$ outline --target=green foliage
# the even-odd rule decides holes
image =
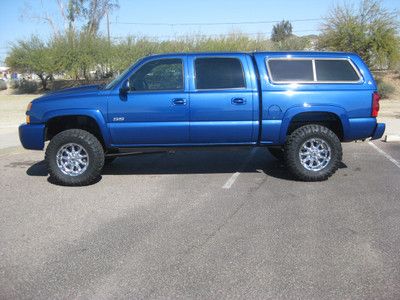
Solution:
[[[77,33],[73,31],[69,31],[65,35],[56,37],[52,41],[51,46],[59,63],[62,67],[63,72],[70,77],[74,79],[84,78],[88,80],[90,76],[89,72],[95,70],[99,69],[103,74],[107,72],[107,67],[108,61],[111,57],[111,48],[107,40],[102,37],[96,37],[84,32]]]
[[[395,91],[395,87],[391,84],[387,82],[380,78],[376,79],[376,80],[378,87],[378,91],[382,99],[386,99],[390,97]]]
[[[283,41],[274,43],[261,35],[253,38],[241,33],[232,33],[226,36],[208,37],[186,37],[175,40],[157,41],[139,37],[129,37],[119,42],[110,43],[105,37],[93,35],[84,30],[78,32],[69,29],[65,34],[54,36],[48,43],[34,36],[29,41],[19,41],[12,47],[11,51],[6,59],[6,63],[15,71],[23,73],[35,73],[41,78],[43,89],[47,89],[47,81],[56,75],[75,80],[85,79],[86,81],[110,77],[122,71],[140,58],[157,53],[206,51],[214,52],[219,51],[256,51],[279,50],[303,50],[309,47],[310,43],[308,38],[293,36]]]
[[[111,48],[112,53],[111,57],[111,68],[116,71],[121,71],[125,69],[134,62],[143,57],[151,54],[162,53],[177,52],[208,51],[212,52],[223,51],[262,51],[273,49],[273,43],[269,40],[260,36],[253,39],[241,33],[231,33],[230,35],[212,38],[208,37],[196,37],[198,38],[187,37],[172,41],[162,41],[158,42],[144,38],[129,37],[125,40],[115,44]]]
[[[292,36],[282,41],[276,42],[273,45],[273,49],[277,51],[301,50],[311,49],[311,42],[309,38],[307,37],[302,37]]]
[[[31,94],[37,92],[38,88],[38,84],[34,81],[30,80],[21,80],[18,85],[17,92],[17,94]]]
[[[54,49],[46,43],[35,36],[26,41],[19,41],[11,47],[11,51],[6,58],[6,64],[14,70],[23,73],[32,73],[37,75],[42,82],[43,91],[47,89],[47,82],[53,75],[61,70],[62,66],[57,59]]]
[[[357,8],[351,5],[336,6],[330,12],[322,28],[322,33],[319,39],[319,48],[324,49],[338,51],[346,51],[358,53],[370,67],[379,68],[386,68],[397,62],[400,58],[399,45],[399,41],[397,35],[398,24],[397,17],[397,13],[389,11],[381,6],[380,2],[376,0],[362,0]]]
[[[279,23],[273,26],[271,37],[271,40],[274,42],[281,42],[291,37],[293,28],[291,23],[288,21],[287,21],[284,20]]]
[[[12,89],[17,89],[19,86],[19,80],[11,79],[10,81],[9,79],[8,86]]]

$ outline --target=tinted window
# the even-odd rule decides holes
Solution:
[[[241,88],[245,87],[245,81],[242,67],[241,63],[238,59],[232,58],[200,58],[195,60],[196,86],[197,89],[220,89]]]
[[[348,60],[315,60],[316,66],[317,80],[320,81],[358,81],[359,77],[358,75]]]
[[[181,59],[162,59],[149,62],[144,65],[136,72],[132,76],[129,80],[131,90],[136,91],[168,90],[183,90],[183,68]]]
[[[280,60],[269,60],[268,63],[269,69],[271,73],[272,80],[276,82],[304,82],[313,81],[313,73],[312,60],[293,60],[284,59]]]

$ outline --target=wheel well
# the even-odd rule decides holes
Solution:
[[[96,137],[105,148],[105,145],[100,129],[96,121],[92,118],[87,116],[78,115],[76,116],[65,116],[55,117],[51,119],[46,122],[46,140],[50,140],[56,135],[61,132],[65,130],[72,129],[80,129],[88,131]]]
[[[294,116],[291,121],[288,128],[287,135],[289,135],[295,130],[300,127],[304,125],[311,124],[319,124],[325,126],[334,132],[342,142],[343,138],[343,127],[341,121],[337,115],[333,113],[327,112],[307,112],[305,113],[301,113]]]

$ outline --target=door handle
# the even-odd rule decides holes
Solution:
[[[172,100],[172,103],[175,105],[185,105],[186,103],[186,99],[182,98],[176,98]]]
[[[231,101],[232,104],[237,105],[241,105],[246,104],[246,100],[243,98],[233,98]]]

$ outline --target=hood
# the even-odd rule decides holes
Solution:
[[[100,85],[84,85],[82,86],[74,87],[48,93],[36,99],[37,100],[41,100],[59,98],[69,97],[72,96],[72,97],[81,95],[83,96],[95,93],[98,93]]]

